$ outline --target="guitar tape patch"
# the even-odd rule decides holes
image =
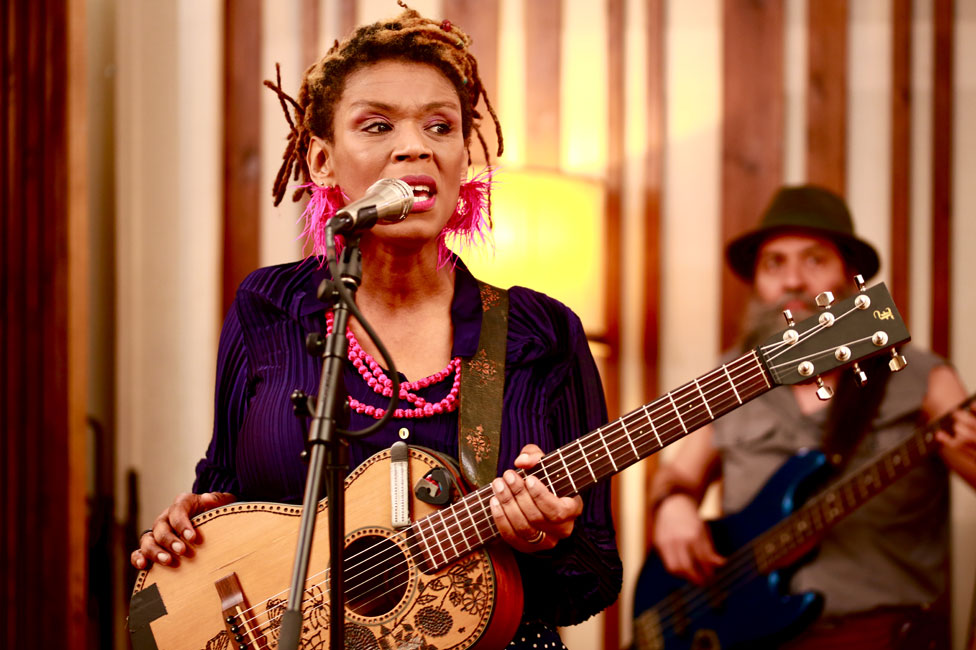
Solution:
[[[168,613],[160,595],[157,585],[154,584],[132,595],[130,602],[130,610],[128,620],[128,624],[133,650],[159,650],[149,624]]]

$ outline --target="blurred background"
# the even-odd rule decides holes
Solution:
[[[412,0],[412,9],[457,23],[473,37],[481,73],[505,131],[505,152],[497,166],[494,248],[463,252],[476,274],[495,284],[525,284],[561,299],[580,313],[598,360],[613,418],[710,370],[734,336],[748,292],[722,265],[723,242],[753,225],[777,185],[815,181],[847,196],[859,233],[882,253],[881,272],[917,342],[951,359],[970,391],[976,386],[976,346],[970,337],[976,317],[976,218],[976,0]],[[395,0],[5,0],[3,11],[3,298],[1,399],[3,430],[3,647],[126,648],[126,607],[133,576],[126,562],[136,536],[177,493],[188,489],[210,436],[216,344],[223,313],[248,270],[301,257],[299,205],[272,206],[270,190],[288,132],[276,97],[262,86],[280,62],[283,88],[295,95],[304,69],[353,26],[398,14]],[[613,478],[617,529],[626,572],[619,603],[592,620],[563,632],[569,648],[623,648],[631,642],[632,589],[649,541],[644,491],[658,460],[653,456]],[[963,648],[970,636],[976,568],[976,496],[960,482],[953,484],[953,647]]]

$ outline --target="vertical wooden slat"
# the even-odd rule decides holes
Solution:
[[[242,279],[257,267],[259,258],[260,202],[267,199],[271,189],[262,192],[260,186],[260,110],[261,74],[260,68],[261,48],[261,0],[225,0],[224,69],[224,139],[223,152],[224,168],[223,191],[224,197],[222,265],[222,314],[226,312]]]
[[[666,125],[665,98],[664,93],[665,49],[664,0],[646,0],[647,77],[646,116],[646,151],[644,159],[645,172],[643,181],[644,247],[644,309],[642,349],[644,366],[643,379],[643,400],[646,404],[659,394],[660,326],[661,278],[661,210],[663,178],[664,141]],[[649,489],[658,460],[656,454],[646,461],[645,493],[649,494]],[[649,547],[652,537],[652,520],[649,501],[645,515],[645,542]]]
[[[472,38],[471,51],[477,59],[479,75],[493,107],[498,97],[498,67],[500,12],[500,0],[454,0],[444,4],[445,18],[455,23]],[[482,104],[477,108],[481,116],[482,134],[485,139],[490,157],[494,160],[497,150],[497,138],[493,122],[486,107]],[[484,155],[476,138],[473,136],[470,148],[473,164],[479,165],[484,163]]]
[[[724,0],[722,168],[721,179],[722,241],[726,242],[742,232],[755,226],[761,212],[782,179],[783,91],[783,13],[781,3],[773,1],[758,2]],[[722,324],[721,341],[723,349],[732,345],[738,333],[743,307],[748,299],[748,290],[723,264],[722,279]]]
[[[525,3],[526,62],[526,131],[531,135],[526,144],[526,157],[528,165],[558,169],[560,162],[560,77],[562,6],[562,0],[533,0]]]
[[[807,157],[807,175],[810,182],[833,190],[843,196],[846,190],[846,137],[848,0],[818,0],[808,3],[809,27],[809,71],[807,101],[808,122]]]
[[[83,121],[69,124],[72,113],[69,103],[83,97],[83,49],[69,50],[69,31],[79,27],[79,7],[68,0],[40,0],[36,2],[5,3],[2,11],[3,57],[2,115],[4,132],[0,184],[3,270],[0,292],[3,314],[0,326],[0,354],[3,364],[0,376],[0,447],[3,451],[2,533],[0,537],[0,614],[3,622],[0,643],[3,648],[85,648],[87,640],[87,593],[85,589],[85,458],[79,454],[84,440],[84,367],[71,365],[84,363],[87,331],[84,319],[87,283],[83,257],[85,200],[83,135],[72,131],[85,128]],[[69,162],[83,166],[69,171]]]
[[[358,23],[357,4],[357,0],[335,0],[339,2],[339,12],[338,23],[340,40],[349,35]]]
[[[319,46],[320,8],[318,0],[300,0],[301,23],[300,28],[300,45],[301,57],[300,66],[302,71],[323,56],[326,52],[319,52]]]
[[[910,248],[911,162],[911,88],[912,0],[893,0],[892,45],[892,59],[891,204],[891,255],[890,266],[892,295],[904,320],[910,324]]]
[[[606,362],[609,371],[603,379],[610,417],[618,417],[620,413],[620,335],[621,249],[622,200],[625,157],[624,134],[625,116],[625,40],[622,36],[625,32],[625,0],[607,0],[607,36],[608,58],[607,62],[608,94],[608,164],[606,178],[606,200],[604,217],[606,242],[605,293],[606,298],[605,331],[609,352]],[[604,648],[616,648],[620,647],[619,598],[606,611],[604,617]],[[611,499],[614,516],[619,522],[619,496],[618,481],[615,476],[611,483]]]
[[[950,354],[951,290],[951,251],[952,185],[953,54],[954,38],[953,30],[954,12],[954,0],[936,0],[934,7],[934,85],[932,171],[932,217],[933,223],[932,244],[932,348],[934,352],[948,358]]]

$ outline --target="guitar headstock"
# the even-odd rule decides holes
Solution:
[[[819,380],[820,374],[890,351],[892,358],[888,365],[893,371],[902,369],[906,362],[895,350],[895,346],[909,341],[911,337],[884,282],[867,289],[859,282],[861,290],[853,296],[829,305],[829,295],[817,299],[823,311],[787,328],[767,340],[755,350],[774,384],[781,385],[796,384],[818,380],[821,384],[822,398],[830,397],[830,392]]]

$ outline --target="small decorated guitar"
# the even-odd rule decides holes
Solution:
[[[825,482],[832,469],[824,454],[815,450],[801,451],[783,464],[766,483],[752,502],[739,512],[707,523],[717,550],[728,559],[705,586],[698,586],[670,574],[654,551],[648,556],[637,582],[635,600],[635,646],[640,650],[693,650],[765,647],[796,635],[821,615],[824,597],[816,592],[789,594],[786,590],[789,576],[783,570],[804,560],[834,526],[911,470],[927,460],[937,449],[935,431],[951,429],[951,412],[870,460],[853,474],[810,498],[802,508],[795,510],[803,498]],[[976,396],[971,396],[956,408],[962,408],[973,402]]]
[[[511,551],[500,539],[489,510],[490,485],[463,495],[457,476],[451,500],[439,507],[419,499],[410,501],[407,525],[393,527],[390,481],[394,462],[389,449],[366,460],[347,477],[344,584],[346,601],[345,646],[354,649],[424,648],[428,650],[502,647],[512,638],[522,613],[521,584]],[[528,472],[542,481],[557,496],[574,496],[774,387],[814,380],[822,373],[890,350],[895,360],[901,360],[892,347],[909,340],[909,335],[883,283],[864,290],[855,295],[788,329],[748,353],[550,453]],[[138,575],[130,605],[129,626],[135,650],[208,650],[222,648],[276,648],[302,508],[274,503],[236,503],[203,513],[192,520],[204,543],[175,567],[156,564]],[[327,648],[329,644],[327,501],[320,501],[303,609],[303,649]],[[411,485],[423,481],[431,471],[449,472],[449,463],[433,454],[411,448],[405,464]]]

